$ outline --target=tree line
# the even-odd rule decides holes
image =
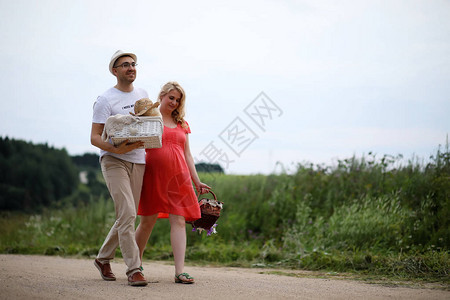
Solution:
[[[29,142],[1,137],[0,140],[0,210],[16,210],[31,211],[39,207],[48,206],[57,201],[74,192],[79,182],[77,170],[70,157],[65,149],[57,149],[46,144],[41,144],[35,145]]]
[[[5,137],[0,137],[0,210],[14,210],[31,212],[46,207],[60,207],[67,204],[76,205],[93,201],[101,197],[110,197],[102,177],[99,162],[99,156],[94,153],[86,153],[82,155],[70,156],[65,149],[57,149],[46,144],[37,144]],[[223,173],[222,167],[217,164],[200,163],[196,165],[198,172]],[[84,173],[87,182],[80,182],[80,173]]]

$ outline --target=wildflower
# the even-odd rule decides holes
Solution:
[[[210,236],[211,234],[215,234],[218,232],[215,229],[215,228],[217,225],[218,224],[214,224],[207,232],[207,236]],[[199,235],[200,234],[205,230],[204,228],[194,227],[193,226],[192,232],[198,231]]]
[[[214,224],[208,231],[207,234],[207,236],[210,236],[212,234],[216,234],[217,232],[215,229],[215,228],[217,225],[218,224]]]

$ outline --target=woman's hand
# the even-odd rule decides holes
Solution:
[[[211,188],[207,185],[201,182],[197,185],[196,184],[196,189],[199,194],[204,194],[209,192]]]

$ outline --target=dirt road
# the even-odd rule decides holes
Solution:
[[[0,255],[0,299],[191,299],[344,299],[450,299],[450,291],[423,288],[391,287],[378,284],[370,284],[348,280],[337,280],[287,276],[268,274],[268,270],[254,269],[198,267],[187,266],[185,270],[195,277],[196,283],[192,285],[175,284],[173,280],[173,266],[169,264],[149,262],[144,264],[144,272],[150,284],[145,287],[128,287],[125,272],[125,264],[121,261],[112,262],[112,268],[116,275],[118,281],[110,282],[102,280],[91,259],[83,259],[42,256]]]

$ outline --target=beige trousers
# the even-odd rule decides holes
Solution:
[[[124,261],[127,266],[126,274],[130,275],[138,271],[141,264],[138,245],[135,240],[135,224],[145,168],[145,164],[137,164],[124,161],[106,154],[101,160],[101,169],[109,191],[114,202],[115,208],[116,221],[110,230],[99,252],[97,258],[100,262],[104,263],[108,262],[114,258],[116,249],[119,245],[121,250]]]

